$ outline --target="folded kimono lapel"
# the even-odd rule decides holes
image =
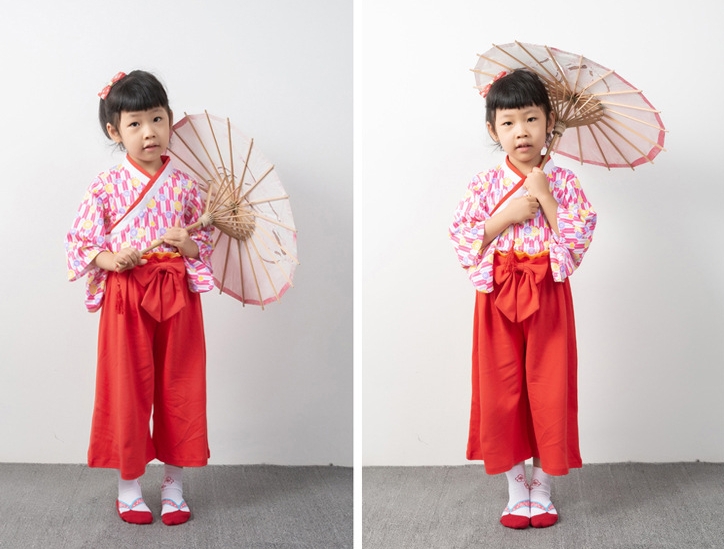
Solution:
[[[496,265],[494,272],[494,280],[499,289],[495,302],[498,309],[512,322],[521,322],[529,317],[539,309],[539,295],[538,286],[543,279],[548,269],[548,257],[538,258],[518,258],[514,252],[510,252],[503,257],[501,262]]]
[[[165,321],[173,316],[186,306],[185,275],[186,275],[185,266],[182,261],[157,262],[150,262],[145,265],[135,268],[131,271],[134,277],[145,289],[144,296],[140,305],[158,322]]]

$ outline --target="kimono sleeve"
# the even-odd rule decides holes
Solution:
[[[485,198],[488,193],[489,184],[487,178],[483,178],[479,174],[471,181],[463,198],[454,213],[453,221],[449,228],[449,236],[452,242],[459,262],[466,271],[476,289],[488,292],[492,290],[492,257],[493,243],[484,248],[483,244],[485,223],[490,216],[487,210]]]
[[[214,288],[211,260],[211,255],[213,250],[212,239],[213,227],[200,227],[190,233],[190,237],[197,244],[199,251],[199,259],[186,257],[184,259],[189,276],[188,280],[190,289],[195,292],[202,293]],[[203,211],[203,205],[197,184],[195,184],[191,187],[184,212],[184,221],[187,226],[197,222]]]
[[[557,212],[557,218],[559,234],[553,233],[551,237],[551,263],[554,279],[561,281],[569,276],[577,269],[590,245],[592,240],[597,221],[597,214],[588,200],[576,176],[570,172],[566,172],[566,176],[559,181],[555,189],[555,196],[559,204]]]
[[[103,197],[102,180],[96,179],[87,190],[80,204],[75,218],[70,229],[65,238],[65,245],[67,257],[68,277],[70,281],[77,280],[87,274],[93,275],[95,271],[102,271],[92,263],[96,256],[101,252],[108,249],[106,243],[105,216],[105,203]]]

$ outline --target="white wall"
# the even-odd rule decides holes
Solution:
[[[147,69],[157,74],[166,85],[177,117],[204,110],[230,118],[274,164],[290,196],[299,236],[299,261],[294,288],[264,311],[216,293],[203,295],[208,348],[209,420],[212,463],[352,464],[352,2],[335,0],[169,1],[127,0],[115,2],[42,0],[38,2],[5,3],[0,21],[0,157],[3,169],[0,211],[3,220],[0,331],[0,461],[35,462],[85,462],[92,407],[98,316],[84,311],[82,282],[67,283],[63,241],[84,191],[94,176],[117,159],[97,124],[98,91],[118,70]]]
[[[720,349],[724,331],[721,238],[723,190],[721,142],[724,47],[719,39],[724,10],[720,2],[702,0],[680,3],[612,1],[602,3],[522,0],[518,2],[364,0],[361,10],[362,50],[358,142],[362,163],[362,236],[361,358],[363,368],[363,464],[368,465],[427,465],[464,463],[469,405],[473,290],[447,239],[447,228],[469,179],[499,158],[484,130],[484,102],[475,91],[471,66],[492,43],[523,42],[540,43],[579,53],[615,70],[642,89],[659,110],[669,131],[665,148],[652,165],[610,172],[559,157],[558,163],[576,171],[599,214],[599,223],[589,255],[572,279],[578,326],[581,448],[585,462],[724,460],[724,362]]]

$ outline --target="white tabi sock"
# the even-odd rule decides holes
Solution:
[[[139,478],[131,480],[124,480],[118,470],[118,497],[116,505],[118,513],[124,521],[139,524],[146,524],[152,522],[152,515],[150,510],[143,499]]]
[[[531,518],[531,525],[535,527],[540,528],[551,526],[558,520],[558,514],[551,500],[551,477],[539,467],[533,467],[533,476],[530,484]]]
[[[164,467],[164,480],[161,488],[162,506],[162,519],[165,524],[170,525],[181,524],[187,521],[190,515],[190,510],[183,497],[183,468],[165,464]]]
[[[506,477],[508,481],[509,500],[507,505],[502,514],[500,521],[505,527],[520,529],[528,527],[530,519],[530,500],[529,489],[526,479],[525,467],[524,463],[519,463],[506,473]]]

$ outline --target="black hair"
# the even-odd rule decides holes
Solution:
[[[112,85],[106,98],[100,100],[99,111],[99,121],[105,135],[110,138],[107,128],[108,123],[117,128],[120,121],[120,116],[122,112],[142,111],[162,107],[170,114],[170,108],[166,91],[160,81],[151,73],[140,70],[134,70]]]
[[[542,80],[533,72],[523,69],[517,69],[492,83],[486,98],[486,120],[494,129],[497,109],[518,109],[533,106],[539,107],[544,111],[547,121],[550,116],[552,109],[548,93]]]

